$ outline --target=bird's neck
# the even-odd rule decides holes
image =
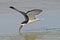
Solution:
[[[25,25],[27,24],[20,24],[24,26]]]

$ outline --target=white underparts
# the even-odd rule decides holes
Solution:
[[[28,24],[29,23],[32,23],[37,21],[41,21],[38,19],[34,19],[36,20],[29,20]]]

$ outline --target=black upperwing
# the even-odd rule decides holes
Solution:
[[[15,10],[22,14],[26,14],[25,13],[16,9],[15,7],[11,6],[10,7],[10,8]]]
[[[26,15],[26,13],[18,10],[12,6],[9,7],[17,11],[23,15],[24,15],[26,23],[29,21],[29,17]]]
[[[30,10],[25,13],[28,14],[29,12],[34,14],[35,15],[39,14],[44,10],[38,9],[32,9],[34,10]]]

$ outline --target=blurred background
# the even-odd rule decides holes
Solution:
[[[3,34],[8,33],[18,33],[19,32],[18,29],[20,25],[21,22],[24,21],[24,16],[22,15],[18,12],[9,8],[11,6],[12,6],[18,9],[19,10],[26,12],[29,10],[36,9],[41,9],[44,11],[39,15],[36,17],[40,19],[40,21],[32,23],[33,24],[28,24],[23,27],[21,31],[22,32],[44,32],[48,31],[45,29],[49,29],[47,30],[51,29],[56,28],[60,28],[60,20],[59,22],[60,18],[60,0],[0,0],[0,33],[5,33]]]

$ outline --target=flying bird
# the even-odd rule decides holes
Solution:
[[[12,6],[10,6],[10,8],[15,10],[22,14],[25,18],[25,20],[20,24],[19,31],[21,30],[24,25],[28,23],[32,23],[39,20],[39,19],[36,18],[36,15],[40,14],[42,11],[41,9],[34,9],[26,12],[26,13],[22,11],[20,11],[14,7]]]

